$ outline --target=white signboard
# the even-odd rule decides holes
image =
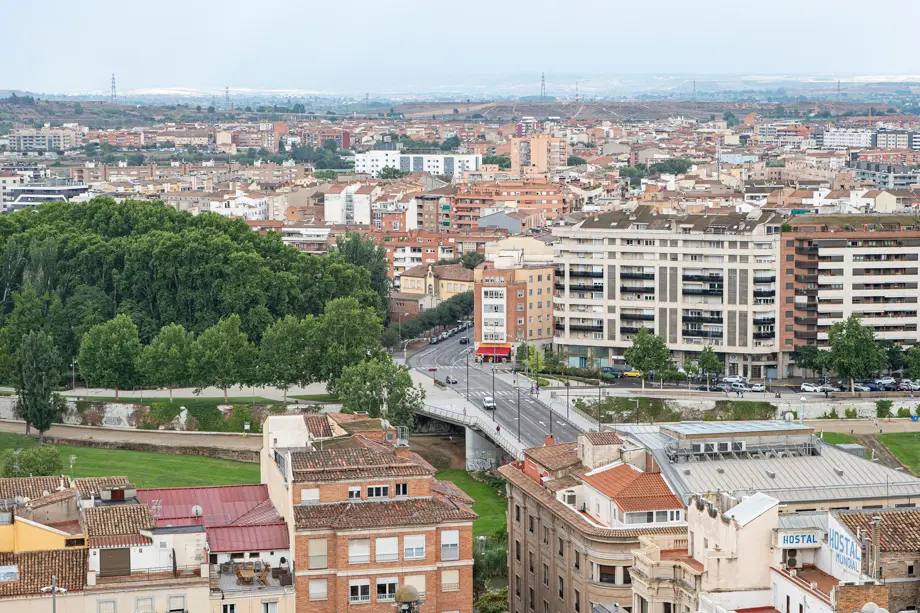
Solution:
[[[828,540],[832,562],[845,569],[858,575],[862,568],[860,543],[842,526],[832,517],[829,519]]]
[[[787,531],[779,531],[777,541],[779,549],[792,549],[819,548],[821,545],[820,531],[791,532]]]
[[[7,566],[0,566],[0,583],[13,582],[19,581],[19,573],[17,565],[9,565]]]

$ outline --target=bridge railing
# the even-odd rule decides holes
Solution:
[[[521,442],[510,436],[506,436],[504,432],[497,431],[492,423],[474,414],[465,414],[459,411],[437,407],[430,405],[425,405],[421,412],[426,415],[442,419],[454,423],[470,427],[478,430],[509,454],[517,459],[522,459],[524,446]]]

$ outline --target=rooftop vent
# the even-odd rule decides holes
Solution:
[[[724,468],[721,468],[721,467],[717,469],[717,472],[720,474],[724,474]]]
[[[776,478],[776,473],[772,471],[767,471],[766,473],[769,478],[774,479]]]
[[[841,477],[844,475],[844,471],[843,470],[839,468],[835,468],[834,471],[837,475]]]
[[[684,475],[690,475],[691,471],[688,469],[686,469],[682,472],[684,472]]]

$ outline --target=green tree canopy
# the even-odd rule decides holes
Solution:
[[[587,164],[587,162],[584,158],[577,156],[573,155],[569,155],[567,159],[567,166],[575,166]]]
[[[406,176],[408,172],[400,170],[394,167],[386,166],[379,171],[377,175],[378,178],[387,180],[388,179],[400,179]]]
[[[633,338],[632,345],[624,353],[625,360],[633,367],[638,369],[643,373],[642,382],[643,390],[645,383],[645,373],[649,371],[662,371],[668,364],[670,360],[670,355],[664,340],[660,336],[650,333],[647,328],[641,328]]]
[[[115,389],[116,400],[121,389],[129,389],[138,383],[137,361],[140,353],[140,344],[137,327],[128,315],[120,314],[110,320],[92,327],[83,336],[78,357],[80,373],[88,385]]]
[[[0,453],[0,476],[6,478],[36,476],[57,476],[61,475],[63,468],[60,449],[51,445],[41,445],[24,449],[18,455],[14,449],[8,449]]]
[[[382,353],[371,359],[346,367],[336,383],[336,389],[342,401],[343,413],[366,412],[372,417],[384,417],[394,425],[413,428],[415,414],[424,407],[425,392],[421,387],[413,384],[408,368],[395,364],[388,354]]]
[[[707,346],[701,352],[697,363],[700,371],[705,374],[717,374],[723,372],[723,364],[711,347]]]
[[[827,352],[820,349],[814,345],[806,345],[796,348],[793,354],[793,359],[798,367],[815,372],[825,368],[827,359]]]
[[[353,298],[344,298],[331,301],[327,304],[316,331],[316,344],[322,356],[319,371],[319,379],[326,381],[331,391],[335,391],[336,382],[344,368],[370,358],[380,350],[380,341],[383,328],[380,317],[374,309],[364,307]]]
[[[482,159],[482,164],[494,164],[499,166],[499,168],[503,170],[510,169],[511,165],[511,160],[509,156],[503,155],[485,155]]]
[[[370,236],[363,236],[357,233],[351,233],[337,239],[337,251],[341,258],[348,264],[366,269],[369,273],[371,287],[378,295],[380,299],[379,311],[384,314],[387,310],[392,281],[388,275],[389,269],[385,249],[376,245]]]
[[[470,251],[465,253],[461,256],[460,261],[463,267],[469,269],[474,269],[485,260],[485,255],[476,251]]]
[[[845,320],[839,321],[832,325],[828,334],[830,345],[826,363],[828,367],[834,370],[840,377],[849,380],[852,393],[855,378],[867,378],[885,369],[887,364],[887,358],[884,348],[874,340],[874,331],[869,327],[863,326],[859,318],[855,314],[850,316]]]
[[[216,324],[203,332],[194,343],[191,352],[191,374],[196,386],[200,388],[212,386],[217,387],[223,391],[227,403],[227,389],[234,385],[252,382],[256,353],[247,336],[242,330],[240,317],[235,314],[221,320]]]
[[[170,324],[163,327],[148,346],[143,347],[138,360],[138,368],[142,378],[146,384],[156,387],[168,387],[171,402],[173,397],[173,388],[188,383],[191,378],[190,369],[191,351],[194,341],[193,335],[187,332],[184,327],[179,324]]]
[[[311,349],[314,345],[317,324],[312,315],[305,319],[288,316],[276,321],[268,327],[263,335],[259,351],[259,366],[260,382],[284,390],[284,398],[286,402],[288,389],[293,385],[306,385],[316,379],[317,357]]]
[[[54,392],[60,377],[58,370],[60,361],[56,348],[51,338],[42,331],[34,331],[23,337],[17,356],[18,375],[16,385],[18,397],[18,412],[28,425],[38,430],[41,437],[62,414],[64,407],[63,399]]]

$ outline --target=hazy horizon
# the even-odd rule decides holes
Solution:
[[[583,90],[601,95],[629,85],[631,75],[679,77],[683,75],[785,77],[853,75],[888,77],[920,73],[914,58],[912,25],[920,15],[920,4],[891,0],[878,0],[869,9],[873,15],[885,14],[884,37],[865,46],[866,37],[853,28],[864,4],[846,0],[832,4],[783,0],[747,9],[726,0],[704,0],[695,4],[664,0],[649,8],[639,4],[604,4],[574,0],[563,5],[547,0],[492,2],[473,0],[450,6],[411,0],[398,0],[389,6],[362,0],[343,5],[273,0],[261,3],[162,0],[154,9],[108,0],[80,3],[51,0],[44,5],[39,38],[34,28],[11,27],[0,40],[0,56],[13,59],[0,68],[0,88],[56,94],[108,92],[111,74],[115,72],[120,92],[184,88],[202,91],[236,90],[293,90],[342,94],[488,91],[506,84],[523,94],[538,93],[539,74],[546,72],[548,94],[568,93],[581,76]],[[11,24],[25,24],[35,17],[27,4],[15,3],[6,12]]]

